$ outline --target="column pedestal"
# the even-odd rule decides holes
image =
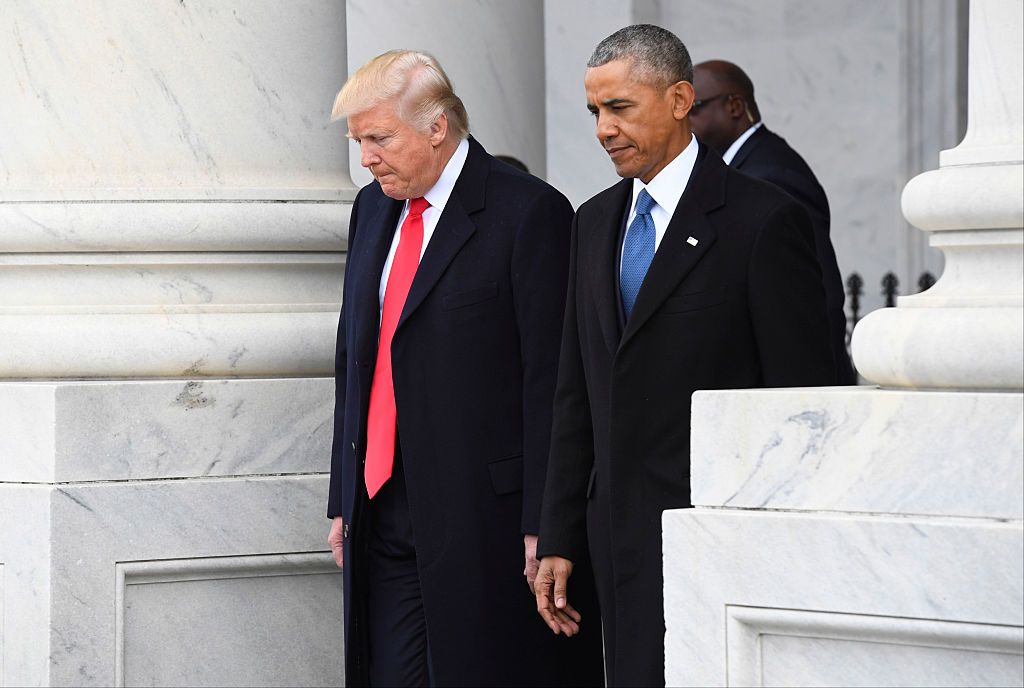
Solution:
[[[333,422],[333,381],[329,379],[260,380],[43,382],[0,382],[0,572],[2,685],[30,686],[193,685],[343,685],[342,578],[326,548],[325,496]]]

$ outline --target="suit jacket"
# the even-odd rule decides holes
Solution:
[[[844,307],[845,295],[843,283],[830,237],[830,210],[825,192],[804,159],[782,138],[763,125],[739,148],[730,166],[752,176],[774,184],[802,203],[810,215],[814,232],[815,248],[822,271],[829,316],[832,347],[840,384],[856,384],[856,376],[846,347],[847,321]]]
[[[559,685],[575,673],[600,678],[600,628],[576,644],[553,636],[536,614],[534,601],[523,576],[523,533],[537,533],[549,445],[551,412],[566,283],[572,209],[566,198],[544,182],[496,161],[471,139],[467,160],[418,267],[392,342],[392,364],[400,443],[434,675],[438,685]],[[345,541],[346,673],[349,686],[365,683],[366,656],[365,601],[366,493],[363,475],[369,395],[376,358],[379,326],[379,282],[403,204],[384,195],[376,181],[360,190],[352,209],[342,311],[337,342],[335,427],[328,516],[343,515],[347,530]]]
[[[663,641],[661,511],[690,506],[690,402],[694,390],[834,384],[835,378],[820,270],[815,256],[810,221],[804,208],[774,187],[729,169],[718,156],[701,145],[694,171],[653,260],[624,329],[620,327],[616,255],[633,182],[627,178],[581,205],[573,225],[569,287],[555,403],[550,462],[542,515],[539,554],[585,558],[589,546],[598,583],[612,685],[663,683]],[[575,571],[570,581],[569,598],[574,598]],[[720,432],[736,431],[724,424]]]

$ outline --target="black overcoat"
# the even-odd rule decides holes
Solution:
[[[810,215],[814,236],[816,254],[821,268],[830,325],[830,337],[839,384],[856,384],[856,377],[847,348],[847,324],[844,287],[830,235],[830,208],[824,189],[803,157],[782,138],[762,125],[740,148],[729,165],[747,175],[773,183],[802,203]]]
[[[696,165],[638,294],[631,319],[623,326],[618,288],[618,251],[633,180],[624,180],[581,205],[573,224],[569,289],[554,412],[551,456],[541,524],[540,552],[575,559],[591,552],[605,628],[610,685],[656,685],[664,683],[661,520],[663,510],[691,506],[689,453],[691,396],[694,390],[835,384],[823,290],[807,212],[789,196],[770,185],[729,169],[717,155],[700,146]],[[742,431],[727,424],[735,419],[723,418],[719,433]],[[569,601],[574,602],[575,572],[569,583]]]
[[[550,439],[551,412],[567,277],[571,206],[562,194],[543,182],[495,160],[473,139],[468,157],[415,274],[392,344],[393,375],[399,431],[434,678],[438,685],[593,685],[601,682],[600,629],[592,622],[589,635],[570,639],[553,636],[535,610],[535,602],[523,576],[523,533],[537,534]],[[337,344],[335,429],[328,514],[345,518],[346,672],[348,686],[366,684],[366,661],[364,605],[364,514],[367,500],[363,476],[369,394],[376,357],[379,325],[379,282],[403,203],[385,197],[376,181],[361,190],[352,208],[343,301]],[[592,592],[582,612],[597,621],[596,599]]]

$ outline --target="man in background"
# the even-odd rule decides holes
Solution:
[[[688,117],[694,102],[692,64],[685,46],[673,33],[653,25],[637,25],[622,29],[600,42],[589,61],[585,77],[587,107],[594,116],[597,138],[623,180],[584,203],[576,213],[547,482],[545,488],[538,555],[543,557],[535,586],[538,611],[555,633],[575,634],[595,622],[574,612],[577,586],[586,594],[588,574],[576,566],[591,557],[599,596],[609,685],[664,685],[664,630],[661,518],[663,510],[690,506],[689,457],[691,395],[695,390],[836,384],[821,275],[815,255],[810,219],[802,206],[776,187],[729,169],[719,155],[693,138]],[[737,431],[724,424],[722,434]]]
[[[588,635],[567,642],[548,631],[536,616],[531,588],[537,565],[535,551],[549,446],[552,403],[567,274],[571,206],[562,194],[538,179],[496,161],[469,134],[468,113],[434,57],[414,51],[390,51],[362,66],[339,92],[332,116],[347,118],[349,137],[359,145],[361,161],[375,179],[360,191],[352,207],[342,309],[337,342],[335,422],[328,513],[333,522],[328,539],[338,565],[344,565],[346,685],[401,686],[553,686],[598,684],[602,679],[595,594],[582,598],[583,614],[596,616]]]
[[[690,113],[691,126],[698,139],[718,151],[727,165],[749,175],[776,185],[804,205],[811,217],[815,243],[828,305],[831,343],[839,384],[857,384],[846,346],[847,323],[844,307],[845,298],[843,283],[830,237],[830,214],[827,196],[806,161],[783,138],[764,127],[754,95],[754,86],[742,69],[735,64],[721,60],[710,60],[694,66],[694,84],[696,99]]]

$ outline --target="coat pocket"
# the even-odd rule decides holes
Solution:
[[[489,462],[488,466],[494,491],[498,496],[523,491],[523,461],[522,454]]]
[[[457,292],[445,295],[442,299],[442,306],[444,310],[452,310],[469,306],[498,297],[498,285],[494,281],[478,287],[461,292]]]
[[[661,309],[662,312],[671,313],[676,313],[709,308],[724,303],[727,299],[726,289],[720,288],[670,297],[666,299]]]

